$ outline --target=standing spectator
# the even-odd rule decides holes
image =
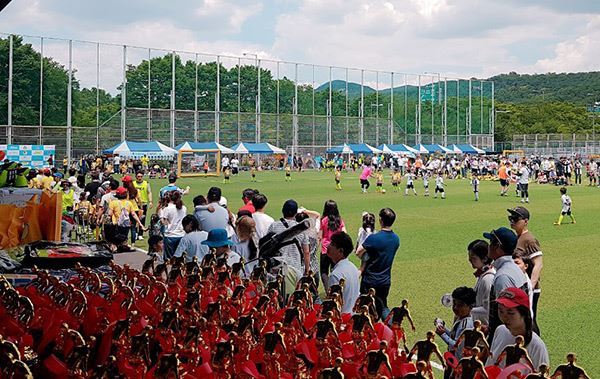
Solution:
[[[246,215],[238,218],[236,222],[235,233],[232,237],[233,247],[232,249],[246,261],[244,262],[249,262],[245,268],[246,273],[250,273],[258,263],[255,259],[258,257],[258,241],[255,229],[256,224],[252,217]]]
[[[382,319],[386,318],[389,311],[387,304],[387,299],[391,283],[391,269],[394,258],[400,246],[400,239],[398,235],[392,231],[391,227],[395,221],[396,215],[392,209],[388,208],[382,208],[379,214],[380,231],[371,235],[364,241],[362,246],[357,251],[357,255],[361,256],[366,252],[369,258],[362,274],[362,279],[360,287],[360,292],[366,294],[370,288],[375,289],[376,297],[379,300],[377,306],[379,315]]]
[[[232,175],[237,175],[239,172],[239,161],[235,156],[231,161]]]
[[[490,350],[491,354],[486,365],[499,364],[501,368],[505,367],[502,357],[503,352],[507,346],[514,345],[517,338],[521,336],[524,341],[523,347],[526,349],[535,370],[542,364],[549,364],[549,358],[546,346],[542,340],[534,331],[529,304],[529,299],[525,291],[518,288],[510,287],[500,292],[496,301],[502,323],[497,329]]]
[[[119,155],[115,155],[113,158],[113,165],[115,172],[116,172],[120,171],[121,159]]]
[[[287,272],[283,272],[286,282],[286,291],[289,295],[295,289],[297,281],[300,277],[308,275],[310,268],[310,255],[309,242],[304,233],[300,233],[295,237],[296,243],[281,248],[279,258],[287,267]],[[267,232],[278,234],[297,224],[295,217],[298,212],[298,205],[295,200],[291,199],[283,203],[282,212],[283,218],[272,223]]]
[[[99,187],[100,189],[101,183],[99,178],[99,174],[96,172],[92,172],[90,175],[92,180],[84,186],[84,193],[88,193],[88,200],[91,201],[95,197],[98,192]]]
[[[152,198],[152,193],[150,185],[144,178],[144,174],[141,170],[136,173],[136,179],[133,183],[133,186],[137,189],[139,198],[140,208],[140,212],[139,214],[142,225],[146,225],[146,216],[149,210],[153,207]],[[143,239],[143,230],[139,229],[138,232],[138,239],[141,240]]]
[[[321,244],[320,269],[321,278],[327,292],[328,286],[328,274],[333,263],[329,258],[327,254],[331,236],[336,232],[341,231],[346,232],[344,222],[340,216],[337,204],[334,200],[327,200],[324,205],[322,216],[320,222],[319,240]]]
[[[526,165],[526,161],[522,160],[518,173],[518,182],[519,190],[521,194],[521,203],[529,203],[529,194],[528,189],[530,173],[529,169]]]
[[[164,193],[172,191],[177,191],[184,195],[190,192],[190,186],[187,186],[185,190],[178,187],[176,183],[177,179],[178,179],[176,174],[175,173],[171,173],[168,178],[169,185],[165,186],[160,189],[159,194],[160,198],[162,198],[164,194]]]
[[[228,156],[224,154],[221,160],[221,170],[225,171],[226,169],[230,168],[230,161]]]
[[[164,230],[164,256],[165,260],[171,258],[176,251],[180,241],[185,234],[182,223],[183,218],[186,216],[187,210],[182,201],[182,194],[178,191],[171,191],[171,198],[169,203],[161,212],[160,216],[165,227]]]
[[[489,319],[489,328],[488,341],[490,345],[492,344],[495,330],[501,323],[498,312],[498,307],[495,301],[501,292],[507,288],[512,287],[521,288],[528,294],[527,277],[515,263],[512,258],[513,253],[517,244],[517,237],[513,231],[505,227],[502,227],[482,235],[490,241],[488,253],[488,257],[494,260],[493,266],[496,272],[490,293],[488,321]]]
[[[118,249],[122,251],[132,251],[127,245],[127,239],[129,231],[131,227],[131,219],[140,224],[139,219],[134,211],[131,202],[127,200],[128,192],[126,188],[122,187],[119,187],[115,192],[115,200],[111,200],[108,207],[108,214],[111,218],[113,228],[106,234],[107,240],[117,245]]]
[[[201,243],[207,239],[208,233],[204,231],[200,230],[200,226],[194,215],[189,214],[183,218],[181,224],[186,234],[181,238],[174,255],[176,257],[181,257],[185,251],[187,262],[192,261],[195,256],[198,262],[201,262],[205,255],[209,253],[208,247]]]
[[[259,239],[265,236],[269,228],[274,221],[272,217],[268,215],[264,212],[266,205],[268,201],[267,197],[263,194],[256,194],[252,199],[251,203],[255,211],[252,215],[253,220],[255,221],[257,238]]]
[[[310,256],[310,269],[314,274],[315,283],[318,289],[319,281],[319,275],[315,274],[319,272],[319,260],[317,257],[318,239],[320,214],[318,212],[300,208],[294,219],[299,223],[307,219],[310,223],[310,228],[305,231],[305,235],[308,241]]]
[[[142,158],[140,160],[141,166],[141,170],[144,170],[142,171],[147,172],[149,168],[149,159],[145,153]]]
[[[476,283],[474,289],[476,296],[474,307],[471,312],[473,319],[481,321],[481,325],[488,325],[489,304],[490,294],[496,271],[492,265],[492,260],[488,256],[489,244],[483,240],[474,240],[468,246],[468,255],[469,261],[475,270],[474,275],[476,278]]]
[[[127,175],[122,178],[123,187],[127,188],[128,194],[127,198],[131,203],[134,212],[139,216],[140,209],[139,205],[140,203],[138,191],[133,184],[133,178],[129,175]],[[131,227],[131,243],[134,244],[137,238],[138,224],[134,223],[132,218]]]
[[[227,229],[229,221],[229,211],[220,204],[221,198],[221,189],[217,187],[211,187],[208,192],[207,197],[208,205],[200,205],[200,197],[194,198],[195,213],[194,214],[198,220],[202,229],[207,232],[209,232],[214,229]]]
[[[348,234],[342,231],[331,234],[327,254],[333,265],[332,270],[328,278],[328,288],[339,283],[341,279],[344,279],[343,297],[344,305],[343,303],[342,313],[351,313],[355,303],[359,295],[359,272],[355,265],[347,259],[353,249],[352,240]]]
[[[517,233],[518,239],[515,252],[519,252],[522,256],[527,256],[531,263],[532,267],[530,268],[531,272],[530,276],[532,288],[529,290],[533,292],[533,302],[530,307],[533,311],[533,324],[537,326],[537,307],[541,293],[541,273],[543,266],[543,255],[539,241],[535,237],[528,229],[528,225],[530,217],[529,211],[523,207],[517,207],[513,209],[506,209],[509,213],[509,219],[511,228]]]
[[[242,193],[242,200],[244,204],[242,207],[240,207],[238,211],[246,210],[250,212],[250,213],[254,213],[256,210],[254,205],[253,204],[252,200],[255,195],[259,193],[257,192],[259,191],[248,188],[246,188]]]

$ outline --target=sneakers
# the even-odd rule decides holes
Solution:
[[[137,235],[137,240],[144,240],[144,237],[140,235],[138,237]]]
[[[561,224],[557,222],[554,222],[553,225],[558,226],[562,225]]]

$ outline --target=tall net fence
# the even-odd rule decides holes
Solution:
[[[83,154],[100,152],[124,140],[142,141],[156,140],[173,147],[185,141],[215,141],[230,146],[240,141],[270,143],[297,152],[301,146],[316,150],[344,143],[367,143],[375,146],[385,143],[472,143],[483,148],[493,148],[494,119],[494,83],[484,80],[448,78],[440,74],[417,74],[328,66],[263,59],[256,55],[240,57],[156,49],[102,43],[0,33],[0,143],[56,145],[57,156],[77,157]]]
[[[555,156],[567,156],[575,154],[584,155],[593,155],[600,154],[600,144],[595,134],[528,134],[526,135],[514,135],[512,141],[511,148],[517,150],[522,150],[527,154]]]

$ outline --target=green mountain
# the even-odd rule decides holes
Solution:
[[[495,90],[495,100],[502,103],[564,102],[582,106],[588,106],[600,100],[600,71],[595,72],[531,74],[519,74],[514,72],[494,76],[483,80],[494,82]],[[360,97],[360,83],[348,82],[348,90],[349,98]],[[344,80],[333,80],[332,85],[332,90],[344,92],[346,84]],[[449,96],[454,96],[457,92],[457,83],[449,80],[446,85]],[[458,89],[461,97],[466,96],[468,92],[468,80],[462,80]],[[406,89],[407,97],[416,97],[418,92],[418,86],[408,85]],[[479,79],[473,78],[472,87],[472,96],[478,96]],[[315,92],[328,91],[329,81],[317,87]],[[394,94],[402,95],[405,91],[404,86],[398,86],[393,88]],[[376,93],[372,87],[364,86],[364,95]],[[490,86],[486,83],[483,97],[490,97]],[[379,90],[380,94],[388,94],[390,90]]]

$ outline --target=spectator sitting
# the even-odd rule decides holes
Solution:
[[[192,261],[195,256],[198,262],[201,262],[205,255],[209,253],[209,248],[201,243],[207,239],[208,233],[205,231],[200,230],[200,226],[195,216],[190,214],[188,214],[183,218],[182,223],[183,228],[186,234],[181,238],[174,255],[176,257],[181,257],[185,251],[187,261]]]
[[[243,258],[247,264],[244,270],[248,273],[252,272],[252,271],[258,262],[256,259],[258,255],[258,239],[256,236],[255,228],[256,224],[252,217],[247,215],[241,215],[236,221],[236,227],[235,229],[236,233],[232,236],[233,250]]]

